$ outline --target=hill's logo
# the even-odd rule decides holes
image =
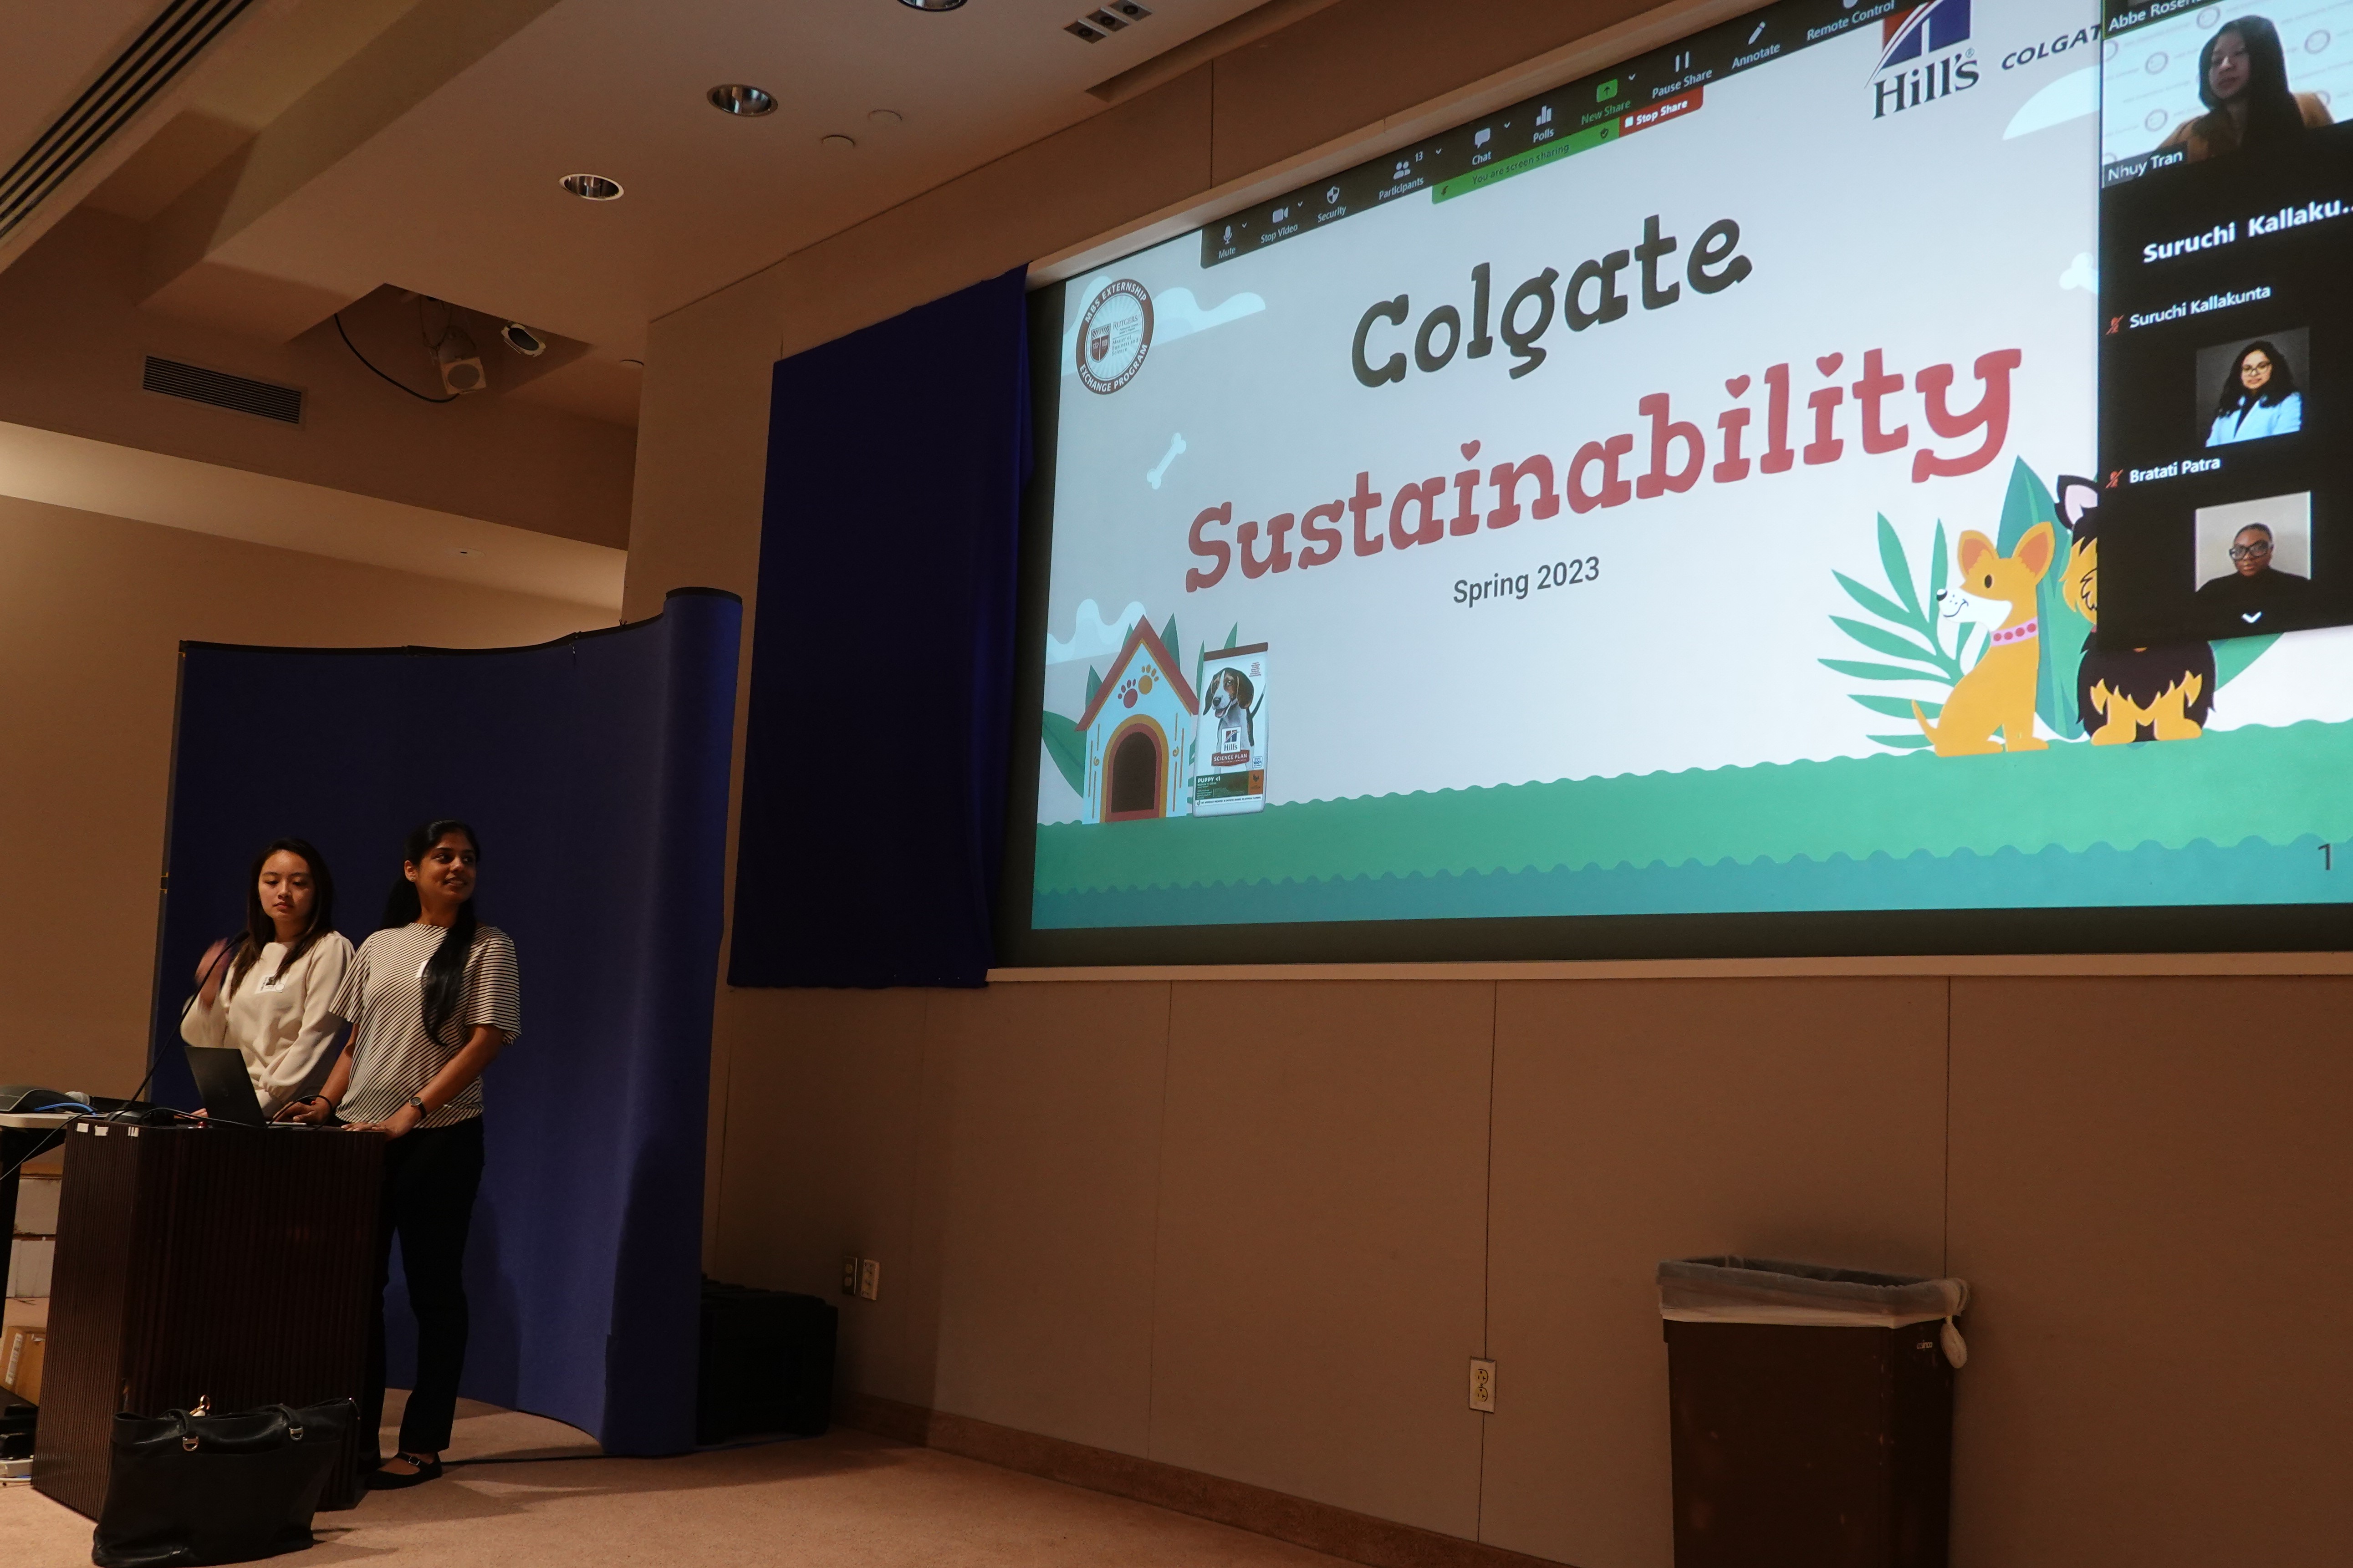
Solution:
[[[1974,49],[1967,47],[1971,35],[1970,0],[1931,0],[1898,11],[1883,21],[1882,52],[1873,71],[1873,119],[1919,107],[1976,86],[1980,77]]]

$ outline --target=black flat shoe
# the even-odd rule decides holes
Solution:
[[[408,1489],[440,1478],[443,1472],[442,1461],[437,1458],[423,1463],[419,1468],[405,1473],[379,1468],[365,1478],[369,1490],[389,1490]],[[413,1459],[412,1456],[399,1456]]]

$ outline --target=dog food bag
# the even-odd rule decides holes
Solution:
[[[1267,644],[1219,649],[1207,656],[1200,692],[1200,721],[1195,744],[1192,814],[1206,816],[1261,811],[1265,805]]]

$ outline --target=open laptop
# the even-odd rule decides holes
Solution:
[[[259,1127],[270,1125],[257,1089],[253,1087],[242,1052],[232,1047],[207,1047],[190,1045],[185,1049],[208,1119],[236,1125]]]

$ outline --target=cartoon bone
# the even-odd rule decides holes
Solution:
[[[1156,490],[1160,488],[1165,475],[1176,458],[1188,448],[1180,432],[1172,436],[1168,448],[1160,462],[1145,476],[1148,485]]]

